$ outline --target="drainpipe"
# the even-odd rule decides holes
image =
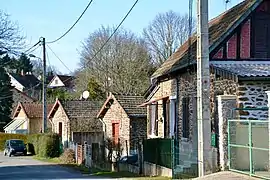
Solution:
[[[179,118],[179,90],[180,82],[178,77],[176,77],[176,106],[175,110],[176,108],[175,123],[175,139],[178,140],[179,136],[178,138],[178,134]]]
[[[106,125],[104,121],[103,122],[102,118],[98,118],[98,119],[103,125],[103,130],[104,134],[106,134],[107,130],[106,129]],[[105,140],[105,135],[104,136],[104,142]]]

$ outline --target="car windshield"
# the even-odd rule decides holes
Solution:
[[[20,140],[11,140],[10,143],[11,146],[24,146],[24,142]]]

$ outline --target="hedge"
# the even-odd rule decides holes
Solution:
[[[51,158],[55,157],[59,157],[60,153],[60,138],[58,134],[35,134],[31,135],[28,135],[27,141],[28,143],[28,151],[32,152],[31,153],[36,155],[40,157],[51,157]]]
[[[24,141],[26,144],[27,142],[27,135],[21,134],[14,134],[0,133],[0,150],[3,151],[4,149],[4,147],[6,140],[13,139],[20,139]]]

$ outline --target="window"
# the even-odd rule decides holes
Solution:
[[[113,142],[115,145],[118,144],[119,134],[119,123],[112,123],[112,134]]]
[[[56,78],[55,82],[56,86],[58,84],[58,80]]]
[[[62,122],[59,122],[58,126],[58,130],[59,136],[62,136]]]
[[[149,134],[152,135],[156,135],[157,137],[158,133],[158,103],[156,102],[157,103],[150,104],[149,107]]]
[[[166,138],[170,137],[170,101],[167,97],[167,99],[163,99],[163,112],[164,124],[163,122],[164,126],[164,137]]]
[[[182,100],[182,126],[183,138],[189,138],[190,130],[189,114],[189,97],[184,97]]]

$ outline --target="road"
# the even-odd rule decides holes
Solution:
[[[56,179],[102,179],[88,175],[84,175],[80,173],[80,172],[70,168],[60,166],[55,164],[43,162],[36,160],[29,156],[25,156],[7,157],[0,153],[0,180],[27,180]]]

